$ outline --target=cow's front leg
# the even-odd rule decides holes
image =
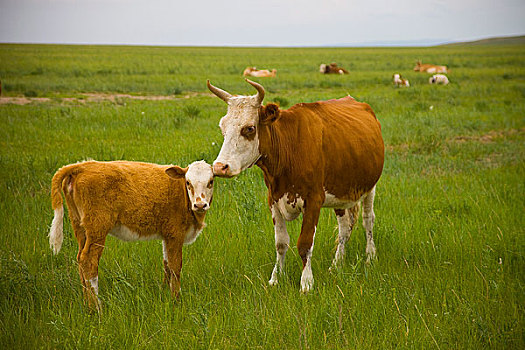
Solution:
[[[305,202],[306,207],[303,216],[303,221],[297,245],[299,254],[303,263],[303,269],[301,279],[301,287],[300,291],[304,293],[308,292],[313,286],[314,280],[311,267],[311,260],[316,229],[320,213],[322,200],[311,200]]]
[[[275,234],[276,261],[269,283],[271,285],[276,285],[278,282],[278,275],[284,271],[284,266],[285,256],[287,251],[289,247],[289,236],[287,232],[286,224],[285,220],[277,207],[277,205],[273,205],[271,209],[274,226]]]

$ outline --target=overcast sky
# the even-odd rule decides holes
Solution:
[[[42,43],[180,45],[318,46],[348,44],[353,45],[368,43],[383,44],[387,43],[434,44],[446,41],[459,41],[498,36],[525,35],[525,0],[322,0],[183,0],[0,0],[0,42]]]

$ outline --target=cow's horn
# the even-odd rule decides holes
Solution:
[[[212,85],[208,79],[207,82],[207,86],[210,91],[217,96],[223,100],[227,103],[232,96],[232,95],[225,91]]]
[[[258,103],[262,103],[263,100],[265,95],[265,91],[262,85],[259,84],[248,79],[245,80],[250,84],[258,91],[256,96]]]

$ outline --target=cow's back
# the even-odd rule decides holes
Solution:
[[[305,118],[304,122],[319,130],[318,137],[322,137],[321,149],[314,152],[321,152],[323,160],[322,169],[317,169],[323,172],[323,185],[326,191],[340,198],[357,199],[365,192],[369,191],[377,182],[382,172],[384,160],[384,145],[382,137],[380,124],[371,108],[368,104],[355,101],[356,100],[349,96],[341,99],[302,104],[292,107],[288,111],[294,114],[296,118]],[[314,140],[310,140],[315,144]]]

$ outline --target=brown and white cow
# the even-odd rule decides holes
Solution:
[[[408,80],[401,77],[401,75],[396,73],[396,74],[393,75],[393,82],[395,86],[402,86],[409,87],[410,85]]]
[[[445,66],[441,66],[430,64],[422,64],[419,60],[414,68],[414,71],[424,72],[433,74],[436,73],[447,73],[447,67]]]
[[[336,63],[332,63],[328,65],[326,64],[321,64],[320,67],[320,73],[327,74],[338,74],[342,75],[345,74],[349,74],[349,72],[345,69],[341,67],[339,67]]]
[[[228,104],[227,114],[220,120],[220,128],[224,136],[224,142],[213,167],[215,176],[228,177],[235,176],[255,164],[262,169],[268,192],[268,200],[274,224],[277,258],[269,283],[273,285],[277,283],[278,274],[283,270],[285,255],[290,244],[285,222],[293,220],[303,213],[302,227],[297,246],[303,265],[301,281],[301,291],[306,292],[312,288],[314,282],[311,267],[311,260],[317,226],[321,207],[334,208],[339,226],[338,246],[332,266],[337,266],[344,254],[344,245],[349,238],[358,213],[358,202],[363,201],[363,222],[366,232],[367,243],[366,252],[369,260],[375,256],[375,245],[373,239],[374,212],[373,205],[376,184],[382,172],[384,159],[384,146],[379,122],[368,104],[358,102],[349,96],[341,99],[297,104],[286,110],[282,110],[275,104],[261,105],[266,91],[260,84],[247,80],[258,92],[253,96],[235,96],[208,83],[208,88]]]
[[[55,255],[59,253],[63,240],[63,219],[64,211],[61,190],[65,197],[73,230],[79,246],[77,258],[85,298],[90,308],[100,310],[100,303],[98,299],[98,266],[108,234],[126,241],[161,239],[163,243],[163,250],[165,281],[169,284],[172,294],[178,298],[180,287],[180,274],[182,266],[182,245],[193,243],[205,226],[204,220],[205,215],[211,204],[213,192],[213,177],[212,166],[203,161],[195,162],[184,169],[176,166],[136,162],[120,161],[107,162],[88,161],[65,166],[58,170],[52,180],[51,198],[54,215],[48,241]]]
[[[266,69],[262,70],[260,70],[254,67],[248,67],[244,70],[243,74],[244,76],[261,77],[275,77],[276,75],[276,69],[272,69],[271,71]]]

